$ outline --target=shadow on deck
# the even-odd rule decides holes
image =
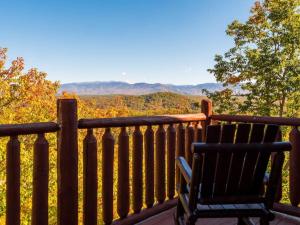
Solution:
[[[139,223],[139,225],[175,225],[173,218],[174,209],[172,209],[161,213],[148,219],[144,221]],[[197,225],[232,225],[237,224],[237,220],[236,219],[226,218],[219,218],[217,219],[199,219],[197,223]],[[300,225],[300,219],[288,216],[281,214],[276,214],[276,219],[269,224],[274,225]],[[253,221],[257,222],[257,220],[253,218]],[[256,223],[257,225],[260,223]]]

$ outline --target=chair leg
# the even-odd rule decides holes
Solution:
[[[269,225],[269,219],[267,218],[264,217],[260,218],[260,225]]]
[[[238,224],[236,225],[246,225],[246,224],[243,220],[242,218],[238,218]]]
[[[244,218],[238,218],[238,225],[255,225],[255,224],[251,219],[247,217],[242,217]]]
[[[193,219],[188,219],[186,223],[186,225],[195,225],[195,220]]]
[[[176,225],[182,225],[184,222],[183,223],[184,219],[184,209],[180,200],[179,198],[178,200],[177,206],[176,208],[176,212],[174,214],[174,220]]]

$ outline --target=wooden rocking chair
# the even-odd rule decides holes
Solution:
[[[175,220],[176,224],[184,224],[191,225],[195,224],[198,218],[218,218],[233,217],[238,219],[238,225],[255,225],[249,217],[260,217],[260,225],[267,225],[275,218],[271,211],[274,201],[284,160],[284,151],[290,151],[291,145],[286,142],[274,142],[280,127],[275,125],[253,124],[242,124],[212,125],[207,127],[206,143],[194,143],[192,147],[192,169],[183,157],[179,157],[176,162],[180,170],[180,186],[178,190],[178,203],[175,215]],[[270,175],[267,182],[265,175],[269,164],[271,160],[271,154],[273,159],[271,166]]]

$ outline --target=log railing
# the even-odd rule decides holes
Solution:
[[[95,225],[101,221],[107,224],[134,224],[156,214],[175,206],[176,202],[175,185],[179,185],[178,172],[175,168],[175,156],[184,156],[191,164],[191,154],[190,147],[192,142],[205,140],[206,126],[215,121],[266,123],[293,127],[289,135],[293,148],[289,156],[290,191],[289,195],[291,204],[287,205],[276,203],[274,209],[292,215],[300,216],[299,206],[300,198],[300,133],[298,127],[300,123],[300,119],[294,118],[285,118],[221,115],[213,115],[210,101],[202,100],[201,113],[196,114],[135,117],[104,118],[98,119],[77,119],[77,102],[73,99],[59,99],[58,104],[58,122],[21,124],[17,125],[0,125],[0,137],[10,137],[7,144],[6,169],[6,225],[20,225],[20,135],[36,135],[33,160],[34,164],[33,171],[32,225],[48,225],[48,193],[49,171],[49,145],[44,134],[57,132],[57,168],[58,178],[57,225],[78,225],[78,212],[79,204],[83,204],[83,225]],[[83,203],[78,201],[78,173],[83,174]],[[83,149],[78,149],[78,130],[86,130],[86,135],[83,141]],[[83,151],[83,171],[78,171],[78,151]],[[279,203],[281,194],[279,188],[277,200]],[[98,194],[98,187],[100,183],[102,192]],[[102,169],[102,174],[98,174],[99,165]]]
[[[105,224],[134,224],[149,217],[154,215],[175,205],[175,155],[189,155],[192,141],[201,141],[201,127],[198,125],[208,117],[203,113],[184,115],[169,115],[157,116],[91,119],[83,119],[79,120],[78,125],[79,129],[86,129],[87,133],[84,142],[84,224],[96,224],[97,218],[97,156],[96,158],[97,146],[102,148],[102,179],[101,183],[102,187],[102,217]],[[104,129],[104,133],[101,140],[97,140],[94,134],[96,128]],[[119,171],[115,178],[117,179],[117,188],[114,187],[114,170]],[[114,208],[114,194],[117,196],[117,201],[116,210]],[[115,163],[115,157],[117,151],[118,161]],[[129,134],[129,129],[133,129],[132,135]],[[129,160],[130,151],[133,159]],[[130,173],[130,167],[132,167],[132,173]],[[115,188],[118,193],[114,193]],[[114,215],[114,210],[118,214]],[[113,168],[115,164],[117,168]],[[92,189],[94,193],[90,193]]]
[[[300,217],[300,208],[298,207],[300,203],[300,133],[299,129],[300,123],[300,118],[293,118],[271,117],[250,116],[242,115],[212,115],[211,119],[217,122],[222,121],[230,123],[236,122],[245,123],[253,123],[274,124],[282,126],[287,126],[291,127],[289,135],[289,140],[292,145],[292,149],[288,158],[289,174],[289,197],[290,205],[279,203],[281,199],[282,195],[282,190],[280,186],[277,192],[276,202],[274,206],[274,209],[280,212]],[[278,141],[281,141],[282,137],[281,131],[278,135]]]
[[[44,224],[48,224],[48,190],[49,168],[49,144],[45,137],[45,133],[51,133],[59,130],[59,124],[48,122],[50,123],[32,123],[17,125],[0,125],[0,137],[9,137],[6,150],[6,225],[20,225],[20,157],[20,146],[19,135],[36,135],[36,140],[34,144],[33,171],[32,221],[32,225]]]

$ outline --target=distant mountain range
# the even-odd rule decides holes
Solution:
[[[203,95],[202,90],[206,89],[210,91],[215,91],[224,89],[223,85],[216,83],[206,83],[194,85],[180,85],[166,84],[156,83],[152,84],[148,83],[138,83],[130,84],[130,83],[114,81],[106,82],[96,81],[98,82],[88,82],[72,83],[68,83],[62,84],[59,93],[65,91],[75,93],[79,95],[111,95],[115,94],[128,95],[138,95],[154,93],[159,92],[171,92],[186,95]],[[237,92],[240,90],[234,90]]]

